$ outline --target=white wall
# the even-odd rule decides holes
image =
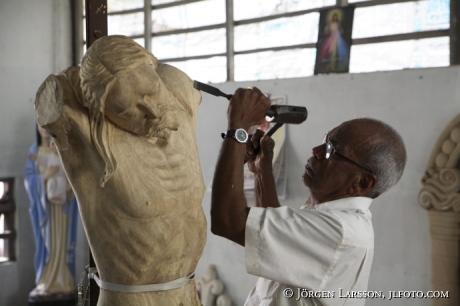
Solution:
[[[375,232],[375,256],[368,289],[387,292],[391,290],[430,290],[430,248],[429,225],[427,214],[418,204],[418,193],[421,187],[420,181],[431,151],[439,135],[449,121],[458,114],[460,103],[460,67],[426,69],[360,74],[325,75],[305,78],[252,82],[218,84],[219,89],[230,94],[238,87],[256,86],[266,93],[288,95],[288,104],[306,106],[309,112],[308,120],[300,126],[289,125],[287,140],[288,198],[282,204],[294,207],[301,205],[309,194],[300,179],[305,162],[310,156],[311,148],[319,144],[326,132],[346,120],[362,117],[373,117],[388,123],[400,132],[405,142],[408,155],[407,165],[403,177],[397,186],[374,201],[371,207]],[[246,296],[254,284],[255,278],[246,274],[244,264],[244,251],[242,247],[208,232],[208,241],[197,271],[198,276],[202,275],[209,264],[216,264],[218,274],[227,286],[227,292],[237,305],[243,305]],[[211,182],[221,141],[220,133],[226,129],[226,109],[228,102],[223,98],[217,98],[204,93],[199,115],[198,134],[203,174],[207,185]],[[368,300],[366,305],[417,306],[430,305],[431,301],[426,299]],[[204,197],[203,206],[209,223],[210,195],[209,190]]]
[[[13,1],[0,1],[0,138],[0,177],[15,177],[16,188],[15,192],[17,209],[16,220],[16,228],[18,233],[17,244],[17,262],[0,264],[0,305],[5,306],[27,305],[27,298],[29,293],[35,286],[35,274],[33,264],[33,259],[35,247],[29,212],[29,200],[24,188],[24,170],[28,150],[35,138],[35,125],[34,102],[36,92],[39,86],[49,74],[58,72],[71,65],[70,40],[70,14],[69,1],[57,0],[42,0],[38,1],[20,0]],[[88,248],[81,225],[79,225],[78,235],[77,274],[85,266]]]

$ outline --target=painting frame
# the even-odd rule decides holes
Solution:
[[[320,16],[318,32],[318,40],[316,46],[317,51],[314,71],[314,75],[328,73],[345,73],[349,72],[350,54],[352,42],[352,38],[353,22],[355,6],[348,6],[346,7],[339,7],[328,9],[320,10]]]

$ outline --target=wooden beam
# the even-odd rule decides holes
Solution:
[[[89,48],[97,39],[108,35],[107,16],[107,0],[85,0],[86,18],[86,40],[87,48]]]
[[[87,49],[98,39],[104,36],[108,36],[107,8],[107,0],[85,0],[86,30],[86,43]],[[90,278],[89,283],[89,298],[90,306],[96,306],[99,298],[100,289],[94,280]],[[95,267],[95,263],[90,248],[89,253],[89,267]]]

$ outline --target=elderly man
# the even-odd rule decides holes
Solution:
[[[255,287],[250,293],[245,306],[300,305],[364,305],[366,290],[372,262],[374,245],[373,230],[369,208],[371,201],[397,183],[401,176],[405,165],[406,155],[404,144],[399,134],[385,123],[372,119],[358,119],[345,122],[326,134],[322,144],[312,149],[312,156],[308,159],[302,178],[310,193],[310,202],[299,209],[280,207],[275,188],[275,181],[272,173],[273,141],[258,130],[246,143],[245,136],[249,127],[262,122],[266,111],[270,106],[270,101],[257,89],[237,89],[230,102],[228,110],[228,131],[223,142],[214,177],[211,210],[211,229],[213,233],[245,246],[246,268],[249,273],[260,277]],[[255,173],[256,191],[256,207],[249,208],[243,193],[243,163],[245,159],[249,162],[249,169]]]

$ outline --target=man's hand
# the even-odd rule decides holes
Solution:
[[[270,108],[271,104],[269,99],[257,88],[251,89],[243,89],[241,88],[237,89],[230,101],[227,113],[228,119],[228,130],[242,128],[247,131],[252,126],[257,125],[262,123],[265,117],[266,111]]]
[[[274,178],[272,165],[273,159],[273,154],[275,143],[273,139],[260,130],[257,130],[251,137],[246,146],[245,159],[248,163],[249,170],[254,173],[255,185],[255,198],[257,207],[280,207],[276,190],[276,183]]]
[[[273,152],[275,144],[274,140],[268,136],[264,136],[264,132],[260,130],[256,130],[254,134],[250,136],[246,146],[246,152],[245,159],[248,163],[249,170],[255,174],[271,173],[272,171]]]

